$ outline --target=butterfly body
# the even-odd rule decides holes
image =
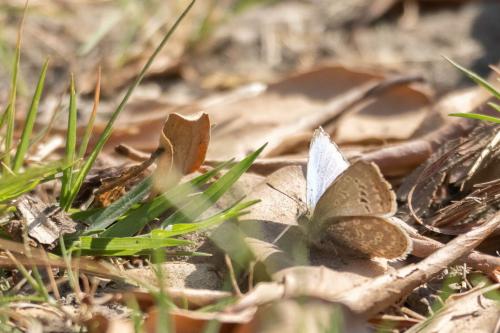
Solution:
[[[311,145],[307,174],[307,197],[308,209],[311,213],[307,227],[307,231],[310,242],[317,247],[326,250],[334,250],[339,247],[347,249],[353,253],[372,258],[378,257],[394,260],[404,258],[411,249],[411,242],[406,232],[391,220],[397,208],[395,196],[390,184],[385,180],[377,166],[371,162],[359,161],[351,165],[347,162],[336,145],[330,141],[329,136],[321,128],[315,132]],[[310,155],[319,153],[324,161]]]

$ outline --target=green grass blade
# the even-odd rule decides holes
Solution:
[[[92,218],[94,216],[96,216],[102,213],[106,208],[104,207],[100,207],[98,208],[90,208],[83,210],[77,210],[73,211],[70,215],[73,220],[80,221],[85,221]]]
[[[497,104],[492,102],[490,102],[486,104],[488,105],[494,109],[495,110],[499,112],[500,112],[500,105]],[[1,129],[1,125],[0,127]]]
[[[77,194],[85,178],[111,134],[114,123],[123,110],[134,90],[140,83],[156,57],[165,45],[179,24],[189,11],[196,1],[192,0],[163,38],[140,72],[136,79],[128,89],[122,100],[112,115],[96,144],[89,156],[86,160],[76,178],[70,193],[65,203],[65,208],[68,209],[71,205]]]
[[[73,165],[75,158],[75,154],[77,133],[77,109],[76,94],[73,75],[71,75],[70,92],[70,99],[68,120],[66,142],[65,159],[66,163]],[[60,201],[60,206],[67,210],[71,207],[68,204],[68,198],[71,192],[72,187],[73,167],[72,165],[63,172]]]
[[[34,146],[36,145],[47,137],[51,130],[54,124],[62,112],[61,104],[62,100],[61,100],[58,105],[55,109],[50,118],[47,124],[43,126],[39,132],[34,136],[30,143],[30,146]]]
[[[193,223],[182,223],[170,225],[167,229],[156,229],[151,232],[152,237],[171,237],[186,234],[192,232],[198,231],[212,227],[221,223],[227,220],[238,217],[247,213],[245,209],[261,201],[259,200],[247,201],[249,202],[237,203],[227,209],[205,220]]]
[[[192,244],[188,241],[170,238],[164,238],[157,237],[153,238],[149,237],[123,237],[99,238],[84,236],[80,238],[80,244],[78,249],[82,251],[81,253],[87,255],[91,254],[94,255],[114,256],[133,255],[160,248]]]
[[[11,105],[7,105],[6,109],[3,112],[0,117],[0,130],[2,129],[5,123],[7,112],[10,106]]]
[[[151,178],[147,178],[133,188],[127,193],[98,214],[85,221],[91,226],[84,232],[86,233],[101,229],[105,229],[113,223],[121,216],[125,213],[135,204],[143,200],[150,192],[152,184]]]
[[[135,234],[150,222],[166,211],[174,206],[172,202],[185,200],[190,195],[196,192],[197,187],[204,184],[214,176],[230,162],[222,164],[210,171],[197,177],[191,181],[177,186],[149,202],[142,205],[138,208],[132,211],[122,220],[113,225],[100,235],[104,237],[120,237],[131,236]]]
[[[13,170],[16,174],[21,167],[24,161],[25,156],[29,146],[32,133],[38,110],[39,102],[43,91],[45,80],[47,70],[49,61],[47,59],[44,64],[41,71],[34,95],[33,96],[30,107],[28,111],[26,120],[24,126],[20,141],[16,152],[13,164]]]
[[[8,256],[15,265],[21,274],[31,286],[34,290],[38,292],[38,294],[46,300],[43,290],[44,289],[38,282],[31,274],[20,262],[16,260],[14,256],[8,252]]]
[[[60,163],[43,167],[34,167],[30,168],[21,174],[17,174],[13,176],[3,177],[0,178],[0,202],[5,202],[13,199],[31,190],[39,183],[49,179],[61,171],[64,167]]]
[[[60,235],[59,240],[59,250],[60,248],[61,255],[65,263],[67,272],[68,280],[70,286],[73,291],[75,292],[79,290],[79,286],[77,287],[78,282],[71,264],[72,260],[72,252],[67,250],[66,245],[64,239],[62,235]]]
[[[18,29],[14,61],[13,66],[11,80],[11,89],[10,93],[8,106],[6,112],[6,117],[7,127],[5,137],[5,152],[8,152],[4,157],[4,164],[10,167],[10,163],[11,159],[10,152],[12,148],[13,139],[14,135],[15,113],[15,109],[16,99],[18,80],[18,76],[20,61],[21,43],[21,39],[27,7],[27,3],[26,3],[21,21]]]
[[[87,148],[93,128],[100,100],[100,96],[101,74],[101,69],[99,66],[98,72],[97,81],[95,89],[94,98],[94,102],[92,111],[84,133],[82,141],[81,140],[78,156],[79,160],[83,158],[86,152]]]
[[[172,224],[183,223],[190,223],[218,200],[239,178],[243,173],[247,171],[254,161],[266,146],[264,145],[231,168],[228,172],[215,182],[207,189],[203,193],[199,200],[193,199],[183,207],[162,222],[161,227],[164,228]]]
[[[498,90],[487,81],[475,73],[461,66],[447,57],[444,58],[449,62],[455,67],[461,71],[465,74],[472,80],[487,90],[494,96],[498,99],[500,99],[500,91]]]
[[[84,56],[94,49],[101,40],[112,30],[115,25],[119,23],[122,17],[123,13],[115,13],[114,15],[110,15],[97,30],[95,33],[91,34],[85,43],[79,48],[78,53],[79,56]]]
[[[452,116],[466,118],[479,120],[492,122],[500,124],[500,118],[495,117],[481,114],[473,113],[453,113],[448,115]]]

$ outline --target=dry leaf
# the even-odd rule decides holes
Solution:
[[[214,128],[211,146],[209,150],[209,158],[229,158],[242,156],[266,142],[273,144],[287,136],[298,133],[296,127],[291,130],[286,130],[280,133],[279,127],[289,127],[301,122],[303,117],[321,117],[326,107],[338,100],[348,100],[342,105],[347,106],[353,101],[353,97],[348,98],[345,96],[359,96],[368,86],[372,87],[372,83],[380,81],[383,77],[379,74],[368,71],[354,70],[338,66],[327,66],[314,69],[291,76],[268,86],[266,91],[254,97],[246,98],[223,105],[216,105],[204,110],[210,114],[213,120],[218,126]],[[334,112],[339,113],[343,110],[339,106]],[[309,130],[316,128],[319,124],[313,124]],[[333,113],[330,118],[334,117]]]
[[[158,308],[154,307],[149,311],[144,324],[145,332],[148,333],[160,332],[157,327],[158,316],[170,315],[170,319],[175,327],[175,331],[181,333],[194,333],[203,332],[207,327],[211,321],[215,321],[219,322],[221,326],[217,332],[226,333],[234,332],[235,324],[248,322],[253,316],[256,309],[247,309],[238,313],[209,312],[193,311],[178,309],[173,310],[168,314],[160,313]]]
[[[328,332],[347,332],[366,333],[370,331],[364,321],[357,318],[342,306],[320,301],[316,299],[304,299],[302,300],[281,300],[265,306],[261,306],[250,323],[241,325],[234,333],[243,333],[260,332],[264,333],[301,332],[315,333]]]
[[[158,160],[157,168],[154,173],[155,179],[155,186],[162,192],[163,192],[178,182],[182,176],[196,171],[204,161],[210,139],[210,121],[208,115],[204,113],[189,117],[182,116],[178,114],[174,113],[169,115],[164,125],[160,138],[160,142],[159,146],[163,151]]]
[[[179,307],[186,308],[192,310],[215,304],[219,301],[232,296],[231,292],[203,289],[181,288],[175,288],[167,287],[166,292],[171,301]],[[114,300],[125,304],[132,299],[136,300],[141,310],[145,312],[150,310],[154,306],[156,305],[156,301],[155,296],[148,292],[138,290],[127,292],[114,294]]]
[[[413,327],[405,332],[412,333],[433,333],[474,332],[481,333],[494,332],[498,330],[498,319],[500,316],[500,305],[498,299],[485,298],[484,294],[490,291],[499,289],[500,283],[492,286],[477,289],[461,294],[450,296],[442,308],[427,320]]]
[[[410,138],[419,126],[430,110],[431,100],[427,93],[409,85],[392,87],[372,98],[367,99],[350,110],[335,123],[336,131],[334,137],[335,141],[340,144],[347,143],[372,141],[381,142],[392,140],[404,140]]]

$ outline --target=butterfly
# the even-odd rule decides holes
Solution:
[[[328,134],[321,127],[315,131],[311,142],[307,167],[306,203],[308,208],[307,225],[307,232],[309,240],[318,248],[327,250],[344,247],[364,257],[375,258],[385,258],[391,260],[404,259],[411,249],[411,241],[407,233],[398,225],[390,220],[397,210],[395,194],[377,166],[373,163],[360,160],[352,164],[347,161],[335,143],[332,142]]]

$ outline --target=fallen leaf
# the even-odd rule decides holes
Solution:
[[[366,323],[350,313],[348,309],[340,305],[323,302],[317,299],[309,298],[310,299],[296,300],[290,299],[284,300],[280,300],[259,308],[254,317],[249,323],[240,325],[234,333],[243,333],[260,332],[265,333],[298,332],[318,333],[325,332],[347,332],[366,333],[370,331]]]
[[[194,333],[203,332],[211,322],[217,321],[220,324],[218,332],[225,333],[233,332],[236,324],[248,322],[253,316],[256,309],[247,309],[238,313],[210,312],[193,311],[178,309],[173,310],[168,314],[162,313],[156,306],[149,311],[144,324],[145,332],[150,333],[161,332],[157,326],[159,316],[169,315],[172,323],[175,328],[175,332],[190,333]]]
[[[330,106],[328,118],[332,119],[376,84],[383,79],[383,75],[369,71],[355,70],[339,66],[325,66],[296,74],[268,86],[266,90],[259,95],[224,104],[220,103],[204,110],[210,114],[214,122],[218,125],[214,129],[208,156],[212,158],[223,158],[239,157],[267,142],[273,145],[277,144],[286,137],[295,134],[299,131],[311,131],[322,123],[317,124],[317,120],[325,116],[324,111]],[[305,116],[313,120],[306,122],[302,120]],[[301,128],[297,127],[297,123],[307,123]]]
[[[398,85],[390,88],[373,97],[365,100],[354,107],[342,116],[335,124],[336,131],[334,137],[335,141],[340,144],[371,141],[380,142],[400,140],[404,140],[410,138],[420,125],[430,111],[431,99],[428,93],[409,85]]]
[[[500,308],[498,300],[485,297],[486,292],[499,289],[500,284],[496,284],[488,287],[474,289],[465,293],[450,296],[441,309],[427,320],[411,328],[405,332],[412,333],[422,333],[441,332],[445,333],[460,332],[493,332],[498,329],[498,319],[500,316]]]
[[[159,192],[164,192],[169,188],[179,182],[182,176],[196,171],[204,161],[210,139],[210,121],[208,115],[204,113],[189,117],[184,116],[174,113],[169,115],[164,125],[161,133],[159,146],[163,151],[159,158],[156,169],[154,173],[154,180],[155,186]]]
[[[171,301],[179,307],[186,308],[192,310],[207,306],[212,305],[224,299],[226,299],[232,296],[231,292],[204,289],[178,288],[167,287],[166,292]],[[127,292],[114,294],[114,300],[125,304],[132,299],[136,300],[141,310],[145,312],[149,311],[152,307],[156,305],[156,301],[155,296],[148,292],[138,290]],[[128,271],[133,275],[135,274]]]

